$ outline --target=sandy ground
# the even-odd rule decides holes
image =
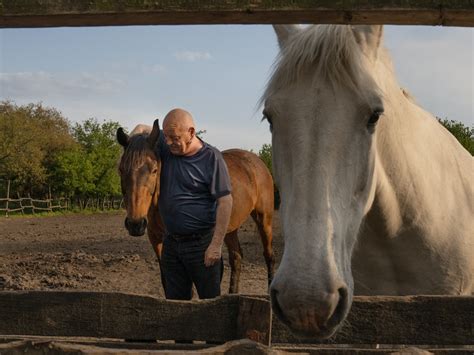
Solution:
[[[125,214],[120,212],[85,215],[74,214],[58,216],[34,217],[0,217],[0,290],[72,290],[109,291],[146,294],[162,297],[163,293],[160,280],[159,266],[146,236],[140,237],[130,237],[123,226]],[[239,230],[239,238],[244,254],[240,286],[240,294],[265,294],[267,290],[267,273],[257,228],[250,218]],[[283,244],[279,226],[278,215],[274,220],[274,251],[277,262],[280,260]],[[227,293],[230,275],[227,252],[224,246],[225,272],[222,285],[222,294]]]

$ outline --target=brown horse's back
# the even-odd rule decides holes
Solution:
[[[274,204],[273,179],[267,167],[258,156],[251,152],[239,149],[230,149],[222,152],[229,171],[232,187],[233,206],[231,218],[227,232],[232,232],[240,227],[248,217],[251,212],[255,210],[259,213],[264,213],[272,215]]]

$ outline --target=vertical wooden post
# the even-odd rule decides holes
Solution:
[[[49,212],[50,212],[54,211],[52,209],[52,200],[51,191],[51,187],[49,184],[48,189],[48,208]]]
[[[7,188],[6,205],[6,216],[8,217],[9,206],[10,190],[10,182],[12,181],[8,180],[7,184]]]
[[[35,214],[35,207],[32,197],[31,199],[31,195],[32,194],[28,193],[28,197],[30,201],[32,212],[32,214]]]
[[[17,191],[17,197],[19,201],[21,210],[21,214],[24,215],[24,207],[22,201],[22,199],[19,193]]]

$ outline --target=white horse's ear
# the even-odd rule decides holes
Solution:
[[[154,122],[152,130],[148,138],[148,143],[149,143],[151,147],[155,147],[156,144],[160,135],[160,132],[159,121],[157,118]]]
[[[126,133],[125,132],[122,127],[119,127],[117,130],[116,134],[117,140],[121,146],[122,145],[125,149],[128,145],[129,141],[129,135]]]
[[[284,47],[287,41],[291,36],[299,31],[299,26],[297,25],[273,25],[274,30],[277,36],[280,47],[280,49]]]
[[[363,52],[373,61],[377,60],[379,49],[381,46],[383,35],[383,25],[358,25],[356,26],[352,26],[353,33],[357,43],[359,44]]]

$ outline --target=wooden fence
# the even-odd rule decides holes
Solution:
[[[342,1],[328,0],[240,0],[229,1],[203,0],[195,1],[159,0],[93,0],[83,1],[61,0],[44,0],[40,1],[24,0],[2,0],[0,4],[0,27],[34,27],[136,25],[179,24],[242,24],[303,23],[364,24],[383,24],[469,26],[474,26],[474,4],[472,0],[406,0],[402,1],[384,0],[346,0]]]
[[[234,353],[242,352],[264,354],[278,349],[293,352],[336,354],[363,354],[368,353],[387,354],[408,347],[421,348],[436,354],[472,354],[474,350],[474,297],[434,296],[392,297],[355,297],[352,309],[346,322],[337,335],[329,341],[322,342],[315,339],[302,339],[295,336],[276,318],[272,318],[269,297],[228,295],[212,300],[188,301],[169,301],[153,297],[119,293],[39,291],[0,291],[0,351],[22,352],[36,348],[37,353],[91,352],[110,353],[127,350],[133,350],[150,353],[158,353],[165,350],[192,350],[209,348],[204,353],[224,353],[228,346],[212,347],[209,343],[226,343],[244,347]],[[236,341],[243,338],[252,339],[255,343]],[[189,344],[174,344],[171,340]],[[249,352],[251,345],[255,351]]]
[[[50,191],[47,198],[43,199],[37,199],[33,198],[29,195],[26,197],[17,196],[17,198],[11,198],[10,183],[9,179],[7,183],[6,198],[0,198],[0,213],[6,215],[18,213],[25,214],[33,214],[37,213],[79,209],[80,210],[89,209],[100,210],[121,209],[124,205],[123,197],[84,198],[71,198],[61,197],[53,198]]]

